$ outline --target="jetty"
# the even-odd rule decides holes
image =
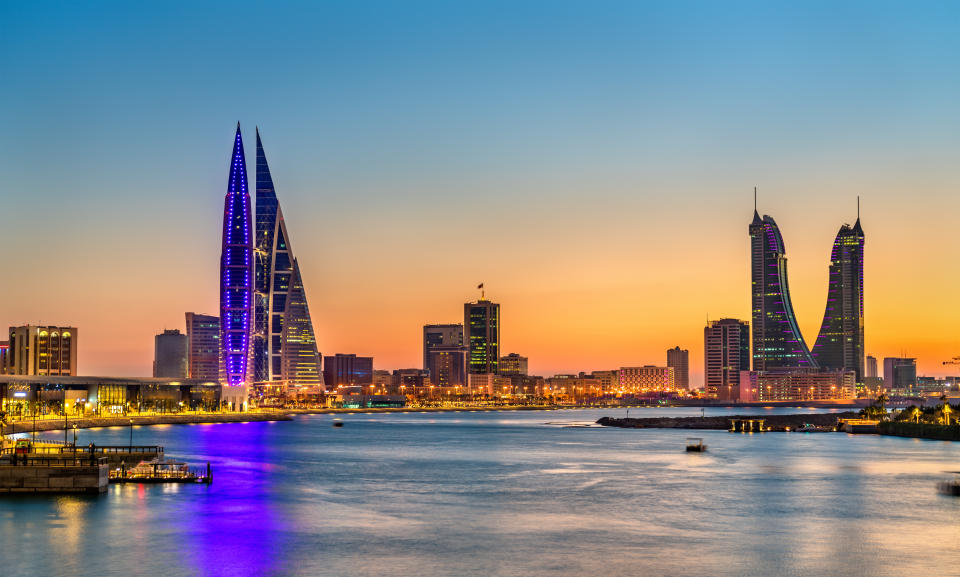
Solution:
[[[603,417],[595,422],[602,426],[626,428],[662,428],[704,430],[724,430],[740,432],[781,431],[795,430],[806,424],[811,424],[819,427],[836,426],[840,420],[856,418],[856,414],[852,412],[840,413],[806,413],[783,415],[749,415],[670,417],[626,418]]]

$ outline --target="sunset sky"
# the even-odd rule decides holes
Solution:
[[[812,348],[822,319],[831,244],[841,224],[855,221],[858,194],[865,236],[865,329],[868,354],[917,356],[920,375],[960,374],[941,362],[959,354],[960,215],[960,36],[956,32],[960,6],[944,2],[519,2],[478,2],[180,3],[0,3],[0,327],[35,322],[79,326],[80,373],[91,375],[150,375],[154,333],[184,326],[184,311],[217,313],[221,219],[234,127],[241,121],[251,182],[254,176],[254,125],[259,125],[295,254],[299,259],[321,352],[371,354],[378,370],[420,366],[422,324],[462,321],[462,303],[479,297],[478,282],[502,308],[502,351],[527,355],[534,375],[665,363],[666,348],[689,348],[692,384],[702,384],[704,323],[708,317],[750,318],[748,227],[757,185],[760,212],[776,218],[786,242],[792,296],[805,338]]]

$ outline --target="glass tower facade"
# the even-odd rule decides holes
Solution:
[[[797,322],[790,298],[787,274],[787,262],[784,244],[779,230],[773,218],[765,215],[762,220],[756,210],[749,228],[751,241],[753,352],[753,370],[763,371],[781,368],[794,368],[801,367],[816,368],[817,364],[803,338]]]
[[[250,354],[251,318],[253,288],[253,247],[251,213],[251,203],[248,188],[242,137],[238,122],[228,180],[224,211],[221,262],[221,296],[220,303],[221,359],[225,384],[232,386],[244,385],[249,381],[248,367]]]
[[[256,248],[253,346],[252,351],[254,381],[259,382],[283,380],[292,385],[306,384],[315,385],[322,376],[320,355],[316,351],[316,343],[302,282],[295,270],[295,263],[281,208],[279,204],[258,130],[256,140]],[[285,332],[285,324],[291,320],[288,314],[291,300],[296,298],[302,301],[296,312],[296,326]],[[294,348],[285,356],[285,343]],[[302,346],[313,349],[313,354],[308,354]],[[294,281],[296,275],[299,288],[295,290]]]
[[[468,352],[468,371],[472,374],[498,373],[499,354],[500,316],[499,304],[482,299],[475,303],[465,303],[464,320],[465,339]]]
[[[830,259],[828,295],[822,325],[812,353],[815,360],[821,368],[835,370],[851,370],[856,372],[857,382],[863,382],[864,370],[863,264],[864,234],[858,217],[854,226],[842,225],[835,239]]]

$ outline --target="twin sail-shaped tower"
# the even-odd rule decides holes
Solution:
[[[230,168],[225,203],[221,271],[221,353],[222,379],[226,385],[241,386],[253,383],[272,383],[293,386],[323,386],[320,357],[299,267],[294,255],[258,130],[256,136],[256,215],[252,216],[241,130],[238,122]]]
[[[841,227],[834,242],[829,269],[829,283],[826,307],[819,335],[812,350],[807,345],[800,331],[791,301],[788,283],[786,253],[780,230],[772,217],[765,215],[761,218],[756,209],[749,230],[751,242],[753,349],[753,371],[764,371],[800,368],[855,371],[857,382],[862,382],[864,370],[863,262],[864,236],[859,217],[853,227],[845,224]]]

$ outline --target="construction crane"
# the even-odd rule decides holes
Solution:
[[[960,365],[960,356],[955,356],[950,359],[950,360],[942,362],[942,365]]]

